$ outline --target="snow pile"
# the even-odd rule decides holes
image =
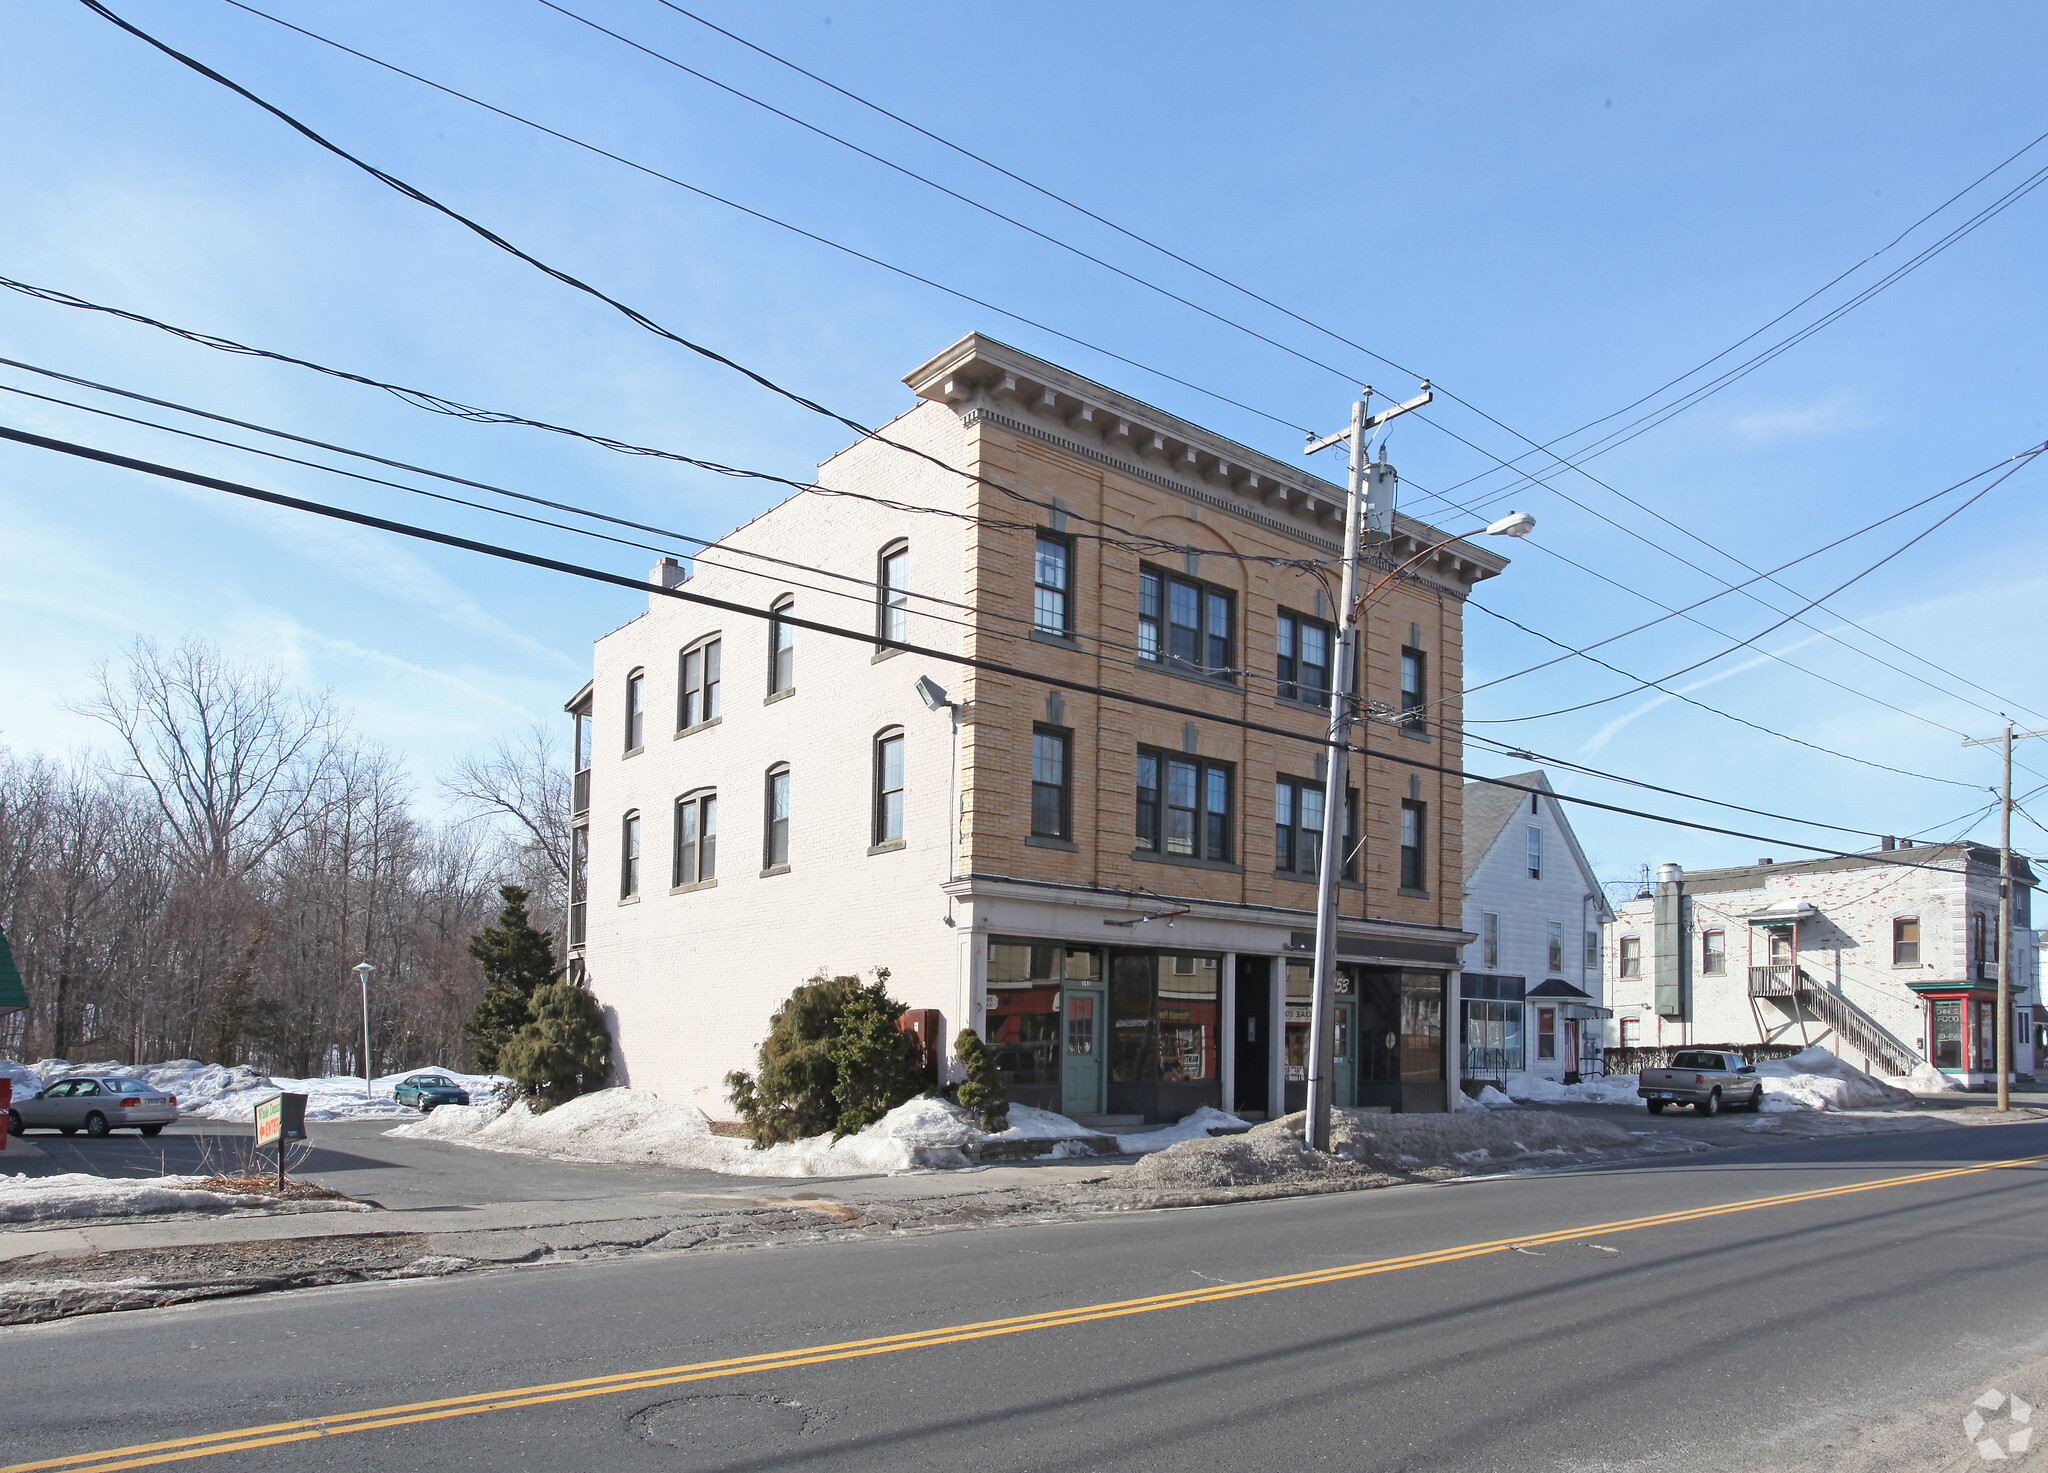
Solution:
[[[1306,1145],[1297,1134],[1252,1134],[1215,1138],[1184,1138],[1148,1156],[1130,1169],[1122,1184],[1166,1189],[1304,1185],[1373,1175],[1367,1167],[1338,1155],[1321,1153]]]
[[[1755,1067],[1766,1091],[1762,1106],[1765,1111],[1870,1109],[1914,1102],[1911,1092],[1885,1083],[1851,1065],[1824,1048],[1815,1045],[1785,1060],[1761,1062]]]
[[[308,1121],[329,1121],[362,1118],[413,1119],[419,1113],[393,1099],[394,1086],[413,1075],[429,1072],[446,1076],[469,1092],[473,1100],[492,1100],[511,1083],[502,1076],[463,1074],[429,1065],[374,1080],[372,1097],[365,1098],[362,1077],[344,1075],[302,1079],[269,1076],[250,1066],[224,1066],[186,1059],[135,1067],[111,1061],[75,1065],[59,1058],[40,1061],[31,1071],[43,1084],[69,1073],[118,1073],[136,1077],[178,1098],[181,1117],[230,1122],[252,1122],[256,1105],[282,1091],[306,1094]]]
[[[1491,1084],[1483,1086],[1473,1101],[1474,1105],[1487,1109],[1499,1109],[1513,1107],[1514,1101],[1510,1096]]]
[[[1177,1123],[1157,1130],[1117,1135],[1119,1150],[1125,1154],[1148,1154],[1162,1151],[1186,1141],[1209,1139],[1212,1128],[1226,1128],[1240,1134],[1250,1128],[1250,1123],[1214,1108],[1203,1106]],[[1072,1128],[1077,1134],[1082,1129],[1077,1125]]]
[[[1616,1074],[1583,1078],[1578,1084],[1566,1085],[1555,1079],[1528,1073],[1511,1075],[1506,1081],[1505,1093],[1513,1102],[1528,1103],[1638,1104],[1638,1076],[1633,1074]]]
[[[1932,1094],[1962,1090],[1964,1086],[1955,1079],[1923,1060],[1916,1063],[1912,1071],[1904,1076],[1885,1078],[1883,1082],[1892,1087],[1905,1090],[1915,1094]]]
[[[43,1087],[41,1078],[32,1068],[14,1061],[0,1059],[0,1078],[11,1081],[13,1098],[19,1099],[38,1092]]]
[[[273,1205],[272,1198],[199,1189],[196,1184],[204,1178],[185,1176],[123,1179],[73,1173],[42,1177],[0,1176],[0,1222],[17,1223],[64,1219],[97,1218],[188,1211],[222,1211],[235,1208]]]
[[[1433,1167],[1498,1165],[1531,1158],[1580,1156],[1639,1145],[1630,1133],[1610,1121],[1558,1114],[1482,1112],[1391,1114],[1339,1109],[1333,1112],[1332,1144],[1336,1154],[1387,1170],[1413,1171]],[[1296,1114],[1254,1128],[1253,1136],[1283,1133],[1299,1136],[1303,1117]]]

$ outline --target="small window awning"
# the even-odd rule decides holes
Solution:
[[[1565,1018],[1573,1020],[1611,1019],[1614,1015],[1611,1009],[1587,1004],[1567,1004],[1561,1010]]]
[[[1527,996],[1532,999],[1539,998],[1551,998],[1591,1000],[1591,994],[1561,979],[1552,978],[1529,990]]]
[[[1804,901],[1784,900],[1741,918],[1750,926],[1770,926],[1793,925],[1819,918],[1820,912],[1809,902]]]
[[[0,932],[0,1010],[25,1009],[29,1006],[26,992],[6,939],[4,932]]]

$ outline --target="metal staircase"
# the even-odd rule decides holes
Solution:
[[[1750,997],[1768,998],[1792,1009],[1803,1007],[1834,1032],[1849,1047],[1860,1052],[1885,1073],[1896,1078],[1910,1073],[1918,1060],[1845,999],[1823,986],[1803,969],[1782,965],[1750,968]]]

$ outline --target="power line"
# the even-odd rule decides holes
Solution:
[[[623,575],[152,462],[0,425],[0,439],[332,519],[653,595],[665,597],[866,644],[878,645],[963,667],[1321,747],[1327,744],[1323,737],[970,656],[899,640],[879,640],[873,632],[850,629],[675,587],[662,587]],[[1555,800],[1693,830],[1781,845],[1823,855],[1910,867],[1933,868],[1871,854],[1840,850],[1652,813],[1579,796],[1551,792]],[[1397,753],[1351,744],[1346,751],[1416,769],[1528,793],[1548,791]],[[1772,815],[1791,823],[1801,821],[1785,815]]]
[[[651,166],[462,91],[260,9],[241,0],[225,0],[234,7],[385,70],[730,209],[969,304],[994,313],[1282,427],[1308,434],[1308,428],[1277,415],[1016,311],[997,304],[696,185]]]

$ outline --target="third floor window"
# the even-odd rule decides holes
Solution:
[[[1228,862],[1232,859],[1232,772],[1229,766],[1140,747],[1136,767],[1136,848],[1169,856]]]
[[[1149,567],[1140,570],[1139,642],[1141,659],[1229,680],[1234,664],[1234,596],[1225,590]]]
[[[685,650],[680,658],[678,730],[687,730],[719,716],[722,641],[714,638]]]
[[[1072,575],[1073,545],[1065,538],[1041,531],[1037,535],[1034,562],[1034,590],[1033,627],[1040,632],[1065,637],[1074,630]]]
[[[794,598],[785,596],[773,605],[769,628],[768,691],[772,694],[793,689],[794,628],[786,619],[793,611]]]
[[[882,642],[899,644],[907,641],[909,600],[908,547],[904,542],[885,547],[878,558],[877,601],[877,635]]]
[[[1334,640],[1331,625],[1282,610],[1276,628],[1277,674],[1277,693],[1280,699],[1298,701],[1320,706],[1328,705],[1331,683],[1330,675]]]
[[[1423,713],[1426,703],[1425,683],[1426,679],[1426,656],[1421,650],[1404,647],[1401,653],[1401,674],[1400,705],[1402,730],[1418,732],[1425,730],[1426,720]]]

